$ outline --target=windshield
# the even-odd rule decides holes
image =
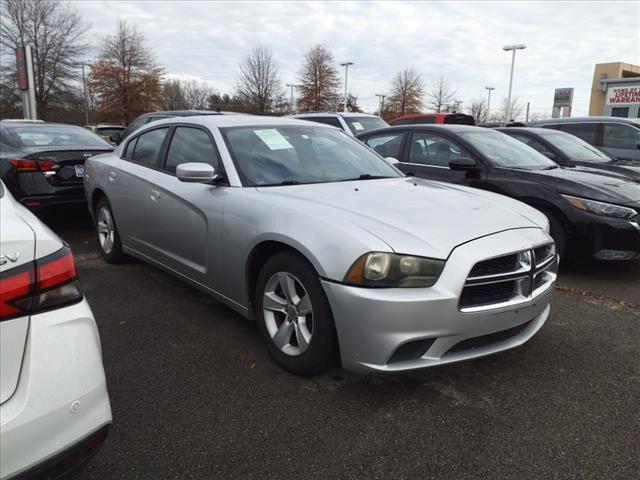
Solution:
[[[347,116],[343,116],[343,118],[347,124],[354,135],[357,135],[374,129],[388,127],[389,125],[382,119],[378,117],[364,117],[366,116],[359,117]]]
[[[470,132],[460,133],[460,136],[481,152],[492,165],[497,167],[532,170],[538,170],[556,168],[557,164],[527,145],[503,133],[488,130],[480,132]]]
[[[609,162],[613,160],[606,154],[590,144],[575,136],[561,133],[554,133],[552,134],[547,134],[543,137],[553,145],[570,159],[575,160],[599,163]]]
[[[401,177],[400,173],[367,147],[338,130],[319,126],[252,126],[250,127],[233,127],[221,129],[227,145],[243,183],[248,186],[261,186],[306,183],[318,183],[387,177]]]
[[[61,146],[84,147],[112,147],[97,135],[83,128],[74,126],[52,125],[35,125],[31,126],[21,126],[9,129],[21,146],[49,146],[56,147]]]

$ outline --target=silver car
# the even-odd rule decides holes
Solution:
[[[348,370],[388,372],[415,369],[479,357],[521,345],[533,336],[547,320],[558,260],[544,214],[504,196],[464,187],[408,177],[364,145],[335,128],[289,118],[234,116],[204,116],[161,120],[140,129],[111,154],[93,157],[86,162],[85,189],[90,210],[95,219],[102,256],[109,263],[119,263],[129,254],[176,275],[250,319],[255,319],[274,359],[292,373],[307,375],[322,371],[339,362]]]

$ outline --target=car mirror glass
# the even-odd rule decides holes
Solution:
[[[117,133],[113,133],[110,137],[110,141],[116,144],[120,143],[120,142],[122,138],[122,134],[119,132],[115,132]]]

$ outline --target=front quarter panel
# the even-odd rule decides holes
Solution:
[[[223,259],[226,282],[224,282],[225,294],[234,301],[246,306],[249,302],[246,290],[246,266],[252,251],[263,242],[280,242],[300,252],[313,266],[320,277],[336,281],[341,281],[349,268],[363,254],[372,251],[393,251],[386,243],[367,231],[329,213],[323,211],[320,206],[316,211],[306,211],[295,205],[289,206],[283,201],[272,198],[254,188],[230,188],[225,203],[223,238],[224,252]]]

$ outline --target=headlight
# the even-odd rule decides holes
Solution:
[[[584,211],[603,216],[624,219],[630,219],[638,214],[634,209],[627,207],[601,202],[569,196],[570,195],[561,195],[566,199],[575,207]]]
[[[435,284],[444,266],[445,262],[441,260],[405,255],[380,252],[371,252],[360,257],[352,266],[344,277],[345,283],[363,286],[378,287],[428,287]]]

